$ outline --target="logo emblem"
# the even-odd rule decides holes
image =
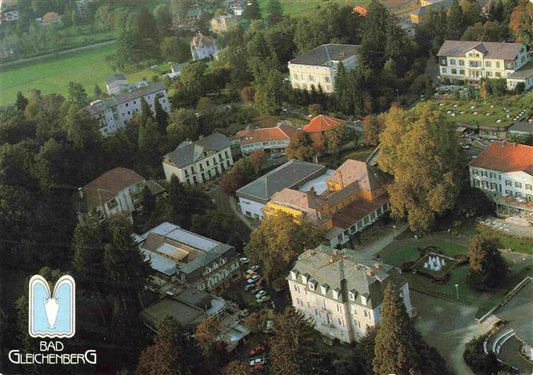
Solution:
[[[53,293],[51,293],[49,285],[45,278],[39,275],[35,275],[30,279],[29,288],[29,336],[37,338],[69,338],[74,336],[75,332],[75,281],[71,276],[67,275],[60,277],[54,287]]]

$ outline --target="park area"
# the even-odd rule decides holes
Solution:
[[[98,84],[103,91],[105,91],[105,78],[114,73],[110,65],[105,61],[105,57],[114,53],[115,49],[114,44],[78,52],[74,54],[57,57],[38,62],[34,62],[30,65],[22,65],[3,69],[0,81],[0,105],[6,105],[14,103],[18,90],[25,94],[32,89],[39,89],[43,94],[58,93],[65,96],[68,91],[68,83],[72,81],[81,83],[89,95],[93,95],[94,85]],[[169,64],[164,64],[155,69],[141,69],[134,71],[124,72],[129,82],[136,82],[144,78],[151,80],[152,75],[158,75],[170,69]]]
[[[443,111],[447,120],[458,125],[465,124],[470,126],[501,127],[506,127],[517,121],[527,118],[533,105],[533,91],[522,95],[516,95],[493,98],[485,100],[480,99],[467,101],[461,100],[446,100],[438,99],[438,108]]]
[[[439,237],[396,241],[379,253],[384,262],[404,269],[403,275],[413,290],[451,301],[457,301],[462,304],[478,308],[476,316],[481,316],[501,301],[508,292],[526,276],[532,276],[533,260],[524,260],[519,256],[508,256],[504,253],[505,260],[512,272],[512,276],[505,286],[500,289],[490,292],[482,292],[472,289],[467,281],[469,267],[467,262],[461,263],[468,250],[467,246],[468,240],[445,234],[440,234]],[[445,259],[445,266],[435,272],[423,266],[429,262],[429,256]],[[423,273],[432,273],[432,277],[429,277]],[[414,269],[416,273],[412,271],[406,269]]]

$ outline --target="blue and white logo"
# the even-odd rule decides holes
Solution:
[[[74,336],[75,332],[75,281],[71,276],[65,275],[59,278],[54,287],[53,293],[51,293],[49,285],[45,278],[39,275],[35,275],[30,279],[29,288],[29,336],[37,338],[69,338]]]

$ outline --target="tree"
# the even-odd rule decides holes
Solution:
[[[191,140],[196,138],[198,136],[199,126],[199,122],[193,110],[181,108],[173,112],[168,119],[168,125],[166,131],[168,138],[169,144],[175,147],[187,139]]]
[[[459,0],[453,0],[447,20],[447,24],[448,30],[447,34],[449,39],[456,40],[460,38],[463,33],[464,29],[464,18],[462,9],[459,4]]]
[[[196,341],[204,356],[204,357],[209,358],[211,363],[216,367],[219,367],[225,356],[226,351],[224,342],[218,339],[218,338],[222,331],[221,323],[216,319],[205,319],[197,326],[194,335]]]
[[[263,164],[265,161],[267,156],[264,150],[255,150],[249,157],[250,164],[253,166],[254,170],[254,175],[257,176],[260,174]]]
[[[94,88],[94,92],[93,90],[94,96],[95,98],[99,98],[102,94],[102,91],[98,84],[95,83]]]
[[[251,21],[253,20],[257,20],[261,18],[260,8],[257,0],[251,0],[250,2],[249,0],[243,11],[243,17]]]
[[[250,372],[249,368],[250,368],[249,364],[247,362],[236,360],[235,360],[231,362],[221,371],[225,375],[248,375]]]
[[[316,116],[322,113],[323,109],[321,104],[315,103],[314,104],[310,104],[308,107],[308,112],[314,116]]]
[[[160,134],[162,135],[166,134],[166,129],[168,125],[168,120],[169,116],[168,114],[163,108],[160,102],[159,97],[158,97],[154,100],[155,104],[154,106],[155,112],[155,120],[158,124],[159,126]]]
[[[477,234],[472,238],[467,255],[469,258],[470,269],[468,279],[471,286],[480,290],[488,290],[496,288],[500,286],[506,282],[508,274],[508,268],[498,250],[501,246],[498,239]]]
[[[17,91],[17,96],[15,106],[19,111],[24,112],[25,109],[28,104],[28,99],[19,91],[18,93]]]
[[[417,331],[413,327],[398,289],[393,283],[388,283],[384,292],[381,322],[375,340],[373,367],[374,374],[380,375],[395,374],[447,374],[446,364],[435,349],[427,345]]]
[[[218,241],[230,244],[239,250],[242,250],[243,242],[238,231],[239,223],[234,216],[229,213],[218,210],[207,210],[205,214],[194,214],[191,221],[191,231],[200,234]]]
[[[172,26],[172,14],[169,8],[166,4],[159,4],[154,10],[154,17],[158,32],[159,38],[160,40],[172,34],[171,28]]]
[[[254,102],[254,99],[256,92],[255,88],[252,86],[244,86],[240,91],[240,93],[241,97],[246,104],[250,104]]]
[[[283,78],[280,72],[276,70],[269,70],[266,66],[260,70],[263,72],[261,73],[262,79],[256,79],[255,83],[256,91],[254,100],[259,111],[264,114],[274,115],[278,113],[281,109],[282,102],[280,94],[282,87]]]
[[[384,122],[382,116],[367,115],[362,123],[364,140],[365,144],[371,146],[377,146],[380,141],[380,135],[384,128]]]
[[[223,192],[228,195],[234,195],[236,191],[241,187],[245,185],[245,179],[241,174],[236,171],[232,169],[223,174],[220,180],[220,186]]]
[[[89,150],[97,150],[101,144],[102,138],[97,122],[88,112],[74,104],[72,104],[68,109],[68,111],[64,118],[63,127],[66,132],[68,140],[73,144],[76,149],[88,151]]]
[[[530,48],[533,47],[533,34],[531,30],[531,26],[533,23],[533,4],[525,0],[522,0],[514,9],[511,15],[509,22],[509,27],[512,31],[516,37],[516,41],[523,43]]]
[[[307,133],[303,132],[299,132],[291,139],[287,148],[287,157],[291,159],[294,158],[300,160],[308,160],[312,158],[315,154],[315,150],[313,146],[313,141]]]
[[[291,215],[279,212],[273,216],[264,218],[259,226],[251,234],[249,243],[245,246],[245,252],[253,261],[258,262],[263,266],[265,280],[273,281],[284,276],[299,254],[308,248],[314,248],[325,241],[324,233],[320,230],[316,229],[306,222],[296,223],[294,219]]]
[[[70,81],[68,85],[68,90],[69,100],[71,101],[79,107],[81,108],[85,106],[87,104],[87,100],[88,96],[85,90],[81,84],[76,82],[75,82]]]
[[[284,313],[275,316],[273,325],[274,335],[269,341],[270,351],[270,369],[273,374],[312,374],[317,373],[317,366],[319,362],[319,355],[312,336],[313,332],[313,320],[304,316],[301,312],[296,310],[291,307],[287,307]]]
[[[335,154],[337,155],[340,151],[340,147],[344,144],[349,141],[349,130],[344,126],[336,126],[326,131],[324,135],[325,139],[325,148],[328,153]]]
[[[172,4],[173,8],[174,9],[178,20],[183,21],[185,18],[189,9],[190,5],[190,1],[188,0],[172,0]]]
[[[267,19],[270,24],[273,25],[281,21],[283,16],[283,11],[281,2],[278,0],[269,0],[267,4],[267,9],[268,17]]]
[[[171,61],[180,64],[185,62],[190,59],[190,47],[183,40],[176,36],[168,36],[163,38],[160,44],[161,55],[163,56],[165,60]]]
[[[461,168],[461,160],[458,143],[458,138],[453,128],[443,120],[442,113],[429,103],[423,103],[411,110],[406,111],[393,107],[385,117],[385,129],[381,135],[381,152],[378,163],[382,170],[394,176],[394,181],[387,187],[391,200],[391,207],[392,215],[396,217],[407,217],[411,230],[418,232],[425,232],[430,229],[436,216],[454,207],[459,190],[459,180]]]

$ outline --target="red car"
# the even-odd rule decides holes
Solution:
[[[262,372],[265,368],[265,366],[263,365],[257,365],[251,368],[251,373],[257,373]]]
[[[263,346],[258,346],[256,347],[250,351],[250,356],[256,355],[265,351],[265,347]]]

